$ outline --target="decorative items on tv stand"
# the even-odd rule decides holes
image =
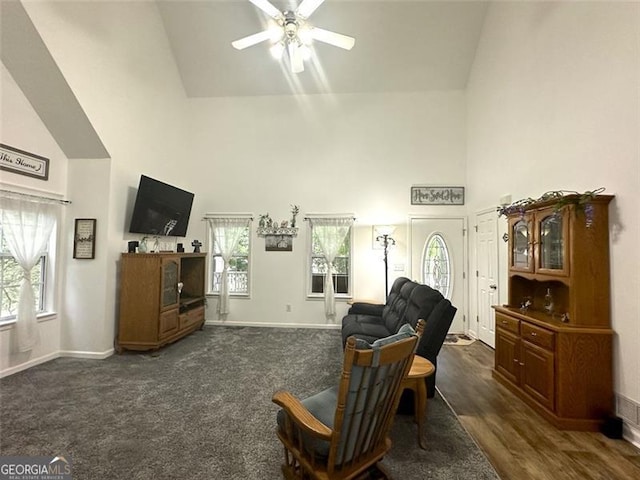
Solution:
[[[608,205],[614,196],[600,194],[603,189],[582,193],[549,192],[537,200],[527,199],[498,209],[508,219],[508,305],[494,306],[496,313],[495,365],[493,375],[497,380],[523,399],[527,404],[558,428],[574,430],[597,430],[605,417],[611,413],[613,393],[612,356],[612,332],[610,325],[609,240]]]

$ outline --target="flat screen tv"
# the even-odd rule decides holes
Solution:
[[[184,237],[186,234],[194,196],[194,194],[144,175],[141,176],[130,225],[129,232],[157,236],[169,236]]]

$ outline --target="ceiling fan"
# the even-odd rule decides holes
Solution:
[[[299,73],[304,71],[304,60],[310,56],[309,45],[315,40],[348,50],[354,46],[355,42],[354,38],[334,32],[315,27],[308,23],[307,19],[325,0],[303,0],[295,11],[288,10],[281,12],[267,0],[248,0],[276,21],[276,24],[266,30],[240,39],[231,43],[233,47],[240,50],[268,40],[272,42],[270,50],[273,56],[279,59],[287,49],[292,73]]]

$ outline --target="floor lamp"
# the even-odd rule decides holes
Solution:
[[[384,251],[384,262],[385,284],[385,301],[389,293],[388,286],[388,250],[391,245],[395,245],[396,241],[390,235],[395,231],[395,227],[389,226],[380,226],[375,228],[378,234],[376,241],[383,247]]]

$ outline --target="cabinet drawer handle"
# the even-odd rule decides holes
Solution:
[[[503,320],[502,323],[503,325],[507,325],[508,323],[508,322]]]
[[[531,336],[536,336],[538,335],[534,332],[531,332]]]
[[[519,362],[518,359],[513,359],[514,363],[518,363]]]
[[[520,366],[524,366],[525,364],[522,362],[519,363]]]

